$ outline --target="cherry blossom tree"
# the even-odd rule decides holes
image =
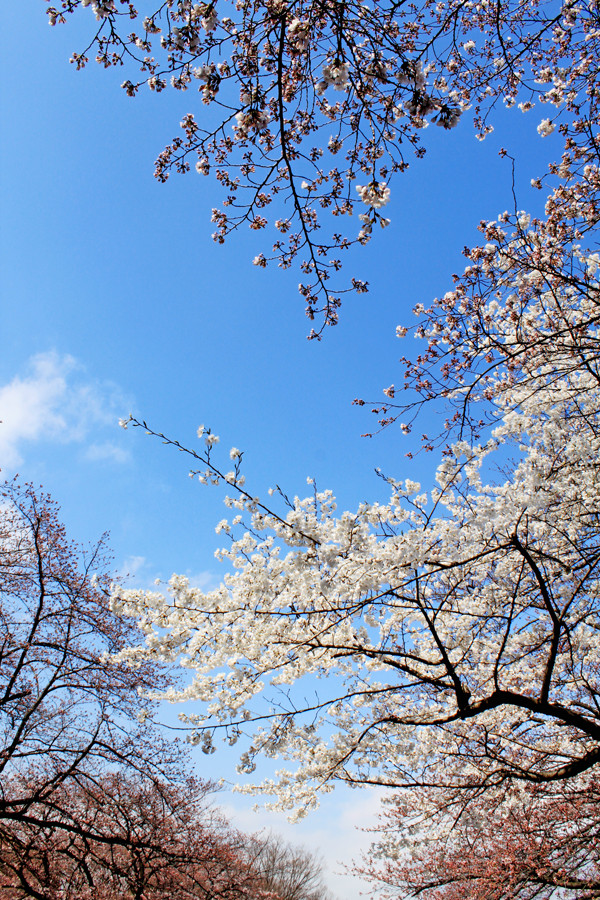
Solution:
[[[192,474],[205,483],[226,484],[231,515],[217,526],[227,543],[219,555],[230,567],[219,589],[203,592],[176,575],[164,591],[116,591],[114,611],[139,619],[147,644],[120,651],[116,662],[178,661],[194,676],[186,688],[166,690],[169,699],[197,700],[198,712],[187,716],[192,738],[210,753],[219,739],[241,744],[240,773],[253,773],[259,756],[285,760],[275,777],[244,791],[272,793],[275,805],[302,815],[337,783],[388,787],[393,798],[378,850],[385,860],[375,876],[393,887],[442,898],[598,896],[596,784],[600,750],[599,636],[600,486],[599,198],[600,170],[598,95],[600,15],[597,3],[328,3],[237,3],[235,9],[167,0],[130,36],[123,36],[119,22],[140,20],[132,6],[111,1],[91,3],[99,27],[93,40],[100,62],[109,66],[137,58],[144,70],[142,81],[124,83],[132,96],[142,87],[188,89],[197,79],[206,116],[186,115],[182,134],[158,157],[157,172],[215,169],[228,194],[223,211],[214,211],[218,241],[244,221],[261,230],[272,202],[280,234],[272,254],[286,267],[300,251],[311,283],[301,286],[310,314],[334,323],[341,298],[327,284],[354,237],[337,232],[323,242],[315,233],[320,222],[363,209],[358,242],[367,242],[390,197],[392,178],[424,150],[420,137],[427,120],[451,127],[470,104],[480,138],[491,130],[495,105],[549,105],[537,128],[542,141],[557,129],[565,145],[561,158],[531,182],[548,196],[543,214],[531,215],[513,199],[510,209],[481,224],[482,244],[466,250],[467,267],[434,303],[416,305],[417,325],[399,324],[399,338],[414,332],[424,349],[403,359],[402,385],[386,387],[384,403],[373,404],[382,428],[396,422],[408,434],[424,404],[448,411],[442,434],[424,436],[424,449],[441,451],[435,486],[426,491],[410,478],[385,475],[390,499],[338,514],[332,493],[315,488],[303,499],[278,491],[265,503],[245,487],[239,450],[231,449],[231,468],[218,461],[218,437],[200,428],[200,450],[160,437],[193,458]],[[49,14],[56,23],[81,4],[67,0]],[[506,840],[491,854],[494,833],[501,827]],[[123,423],[155,433],[146,423],[132,418]],[[73,59],[84,66],[87,51]]]
[[[388,803],[380,830],[380,841],[368,856],[359,874],[372,879],[384,896],[398,896],[399,891],[434,900],[547,900],[551,898],[586,900],[600,896],[600,875],[598,845],[598,787],[597,776],[565,781],[553,787],[534,785],[513,786],[501,795],[485,795],[457,820],[449,816],[443,841],[436,828],[434,841],[428,838],[424,820],[407,809],[401,796]],[[423,837],[418,849],[407,855],[401,837],[410,816]],[[424,797],[425,804],[429,807],[429,798]]]
[[[516,781],[547,783],[590,771],[600,756],[596,646],[597,486],[596,374],[581,367],[559,377],[542,365],[535,391],[528,383],[498,392],[495,404],[506,409],[485,445],[456,441],[438,468],[436,488],[426,495],[417,483],[390,479],[390,503],[363,504],[354,512],[337,515],[331,493],[317,490],[305,500],[293,499],[287,513],[270,513],[241,487],[228,502],[236,512],[233,521],[220,523],[222,533],[246,526],[220,554],[233,568],[219,589],[205,593],[174,576],[167,592],[126,591],[113,601],[119,611],[140,616],[148,647],[128,650],[123,658],[143,659],[159,653],[196,671],[193,681],[180,695],[205,703],[205,712],[189,718],[206,750],[219,733],[234,742],[242,731],[254,728],[249,747],[242,753],[241,771],[252,771],[257,754],[295,758],[299,767],[292,773],[284,771],[262,787],[277,793],[280,807],[308,809],[333,780],[407,787],[444,784],[446,804],[464,805],[486,788]],[[322,679],[322,692],[300,704],[285,687],[306,677]],[[199,475],[238,484],[235,472],[216,474],[210,463]],[[494,454],[501,455],[504,481],[495,477]]]
[[[467,251],[467,267],[447,293],[427,308],[418,304],[416,334],[425,344],[418,359],[405,358],[403,388],[386,387],[381,425],[399,421],[406,433],[425,403],[449,409],[446,427],[439,436],[425,436],[425,449],[442,448],[435,486],[427,492],[411,479],[387,476],[389,503],[363,503],[355,511],[338,514],[332,494],[313,487],[310,497],[289,499],[281,490],[266,504],[245,488],[238,449],[231,450],[232,470],[215,462],[218,437],[200,428],[204,449],[187,448],[161,435],[164,441],[191,455],[199,481],[227,484],[232,515],[216,528],[229,542],[219,555],[231,568],[219,589],[205,593],[174,576],[165,592],[128,591],[114,596],[115,610],[139,618],[148,643],[125,652],[121,658],[144,661],[158,654],[194,672],[193,681],[177,697],[199,701],[199,713],[188,717],[193,737],[209,752],[216,739],[241,740],[240,773],[252,773],[259,755],[293,762],[260,785],[243,790],[272,793],[276,806],[303,814],[337,781],[403,790],[393,818],[406,854],[399,883],[421,890],[420,875],[430,863],[437,872],[453,859],[445,898],[469,882],[484,893],[492,888],[473,859],[460,868],[465,846],[476,846],[473,828],[482,810],[493,810],[497,827],[514,820],[520,828],[536,803],[553,815],[554,850],[541,843],[530,848],[538,874],[521,868],[522,897],[548,896],[561,890],[580,896],[597,896],[596,848],[593,840],[576,884],[577,838],[565,847],[565,834],[579,822],[576,799],[595,778],[600,757],[598,608],[600,551],[598,270],[598,123],[595,80],[598,58],[591,50],[586,69],[588,106],[562,125],[565,153],[549,173],[550,190],[544,216],[533,217],[518,208],[480,226],[486,242]],[[550,69],[549,81],[566,83],[578,64],[567,73]],[[590,806],[589,834],[597,833],[598,820]],[[154,433],[147,424],[131,418],[130,424]],[[477,831],[484,845],[491,833]]]
[[[575,242],[550,257],[539,251],[552,229],[519,213],[511,233],[509,217],[484,225],[489,244],[470,251],[471,262],[454,293],[423,313],[422,333],[429,350],[407,375],[417,380],[415,405],[442,399],[457,411],[450,416],[435,488],[426,493],[412,480],[387,477],[391,499],[338,515],[331,492],[314,489],[311,496],[262,503],[245,488],[239,450],[232,448],[233,470],[216,467],[217,437],[199,429],[206,449],[195,451],[160,436],[197,460],[192,473],[203,482],[225,483],[232,515],[216,528],[230,542],[219,554],[231,567],[220,588],[204,593],[174,575],[166,592],[126,591],[114,596],[115,610],[139,618],[148,643],[125,652],[122,659],[177,658],[195,676],[184,692],[169,691],[169,699],[197,699],[200,711],[187,717],[194,738],[209,753],[218,739],[243,742],[239,771],[251,774],[260,755],[295,762],[260,785],[242,790],[272,793],[275,806],[304,815],[335,782],[401,789],[379,845],[384,861],[376,877],[397,889],[432,890],[433,897],[598,897],[597,849],[598,815],[593,800],[600,749],[598,563],[600,559],[598,286],[596,255]],[[507,877],[490,893],[504,860]],[[480,861],[493,844],[498,851],[485,866]],[[507,836],[504,845],[492,837],[499,829]]]
[[[4,822],[33,815],[46,804],[52,810],[54,793],[73,780],[92,780],[113,765],[150,778],[182,774],[181,753],[176,744],[166,741],[160,732],[142,721],[151,715],[152,704],[140,713],[140,694],[170,684],[161,665],[145,664],[135,670],[110,660],[112,656],[135,639],[135,629],[111,613],[108,599],[112,583],[105,538],[87,552],[69,543],[52,499],[15,480],[2,485],[0,515],[0,666],[2,690],[0,701],[1,744],[0,763],[4,788],[0,803],[0,820]]]
[[[0,766],[2,781],[0,800],[0,881],[7,897],[55,898],[97,896],[100,883],[105,897],[149,897],[149,886],[169,883],[172,897],[205,896],[211,892],[200,884],[219,885],[223,897],[243,894],[250,871],[232,863],[239,840],[206,804],[212,785],[185,779],[186,759],[180,747],[151,725],[152,702],[140,709],[140,694],[169,685],[162,666],[153,662],[134,669],[111,661],[111,656],[136,639],[134,627],[114,615],[109,606],[110,573],[104,538],[86,553],[68,542],[55,504],[46,496],[13,480],[2,486],[0,513]]]
[[[68,900],[124,900],[158,900],[167,896],[176,900],[220,897],[224,900],[250,897],[254,900],[267,895],[246,851],[246,837],[235,832],[224,818],[208,803],[215,786],[190,779],[183,785],[150,782],[113,773],[81,787],[72,785],[58,792],[60,809],[70,812],[63,824],[77,823],[77,829],[62,829],[47,807],[41,813],[47,816],[47,824],[17,821],[8,832],[0,850],[0,859],[12,900],[22,897]]]
[[[14,480],[1,486],[0,518],[0,893],[9,900],[158,900],[168,895],[173,900],[275,900],[314,900],[325,895],[318,866],[309,855],[269,838],[250,837],[237,831],[212,804],[217,785],[188,776],[189,758],[180,745],[166,739],[154,722],[153,702],[139,697],[172,684],[159,661],[147,661],[133,668],[115,660],[115,655],[136,640],[137,628],[110,610],[109,595],[112,583],[105,537],[87,552],[68,542],[56,505],[48,496]]]
[[[598,57],[599,15],[595,2],[535,0],[502,3],[426,0],[408,5],[394,0],[289,2],[285,0],[223,0],[195,3],[190,0],[164,0],[159,5],[143,1],[139,9],[129,0],[66,0],[47,9],[51,24],[63,23],[82,6],[93,25],[88,46],[73,54],[72,61],[79,69],[87,64],[91,52],[103,67],[126,67],[125,91],[134,98],[141,89],[191,91],[190,111],[181,122],[181,132],[157,158],[155,175],[163,182],[173,172],[214,173],[225,193],[221,209],[213,209],[214,239],[219,243],[244,222],[257,231],[273,225],[277,240],[253,261],[260,267],[274,261],[287,269],[299,254],[304,279],[299,289],[318,337],[324,325],[336,323],[343,290],[366,291],[367,283],[354,277],[344,290],[330,283],[350,245],[368,243],[375,228],[390,224],[380,211],[389,202],[394,178],[425,152],[424,129],[430,122],[449,130],[469,108],[481,139],[493,129],[493,109],[499,104],[527,111],[539,102],[550,106],[538,129],[542,137],[577,118],[591,121],[597,100],[589,90]],[[342,223],[359,208],[360,227]]]

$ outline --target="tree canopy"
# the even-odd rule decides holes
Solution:
[[[424,404],[448,411],[443,433],[424,436],[424,449],[440,453],[435,485],[426,491],[413,480],[385,475],[390,499],[338,514],[332,493],[314,486],[308,498],[290,498],[280,489],[265,503],[244,487],[240,451],[231,449],[232,469],[218,461],[217,435],[199,429],[200,451],[159,436],[194,458],[192,473],[203,482],[228,485],[230,516],[217,526],[228,542],[219,556],[230,565],[221,587],[205,592],[174,575],[165,591],[117,590],[113,609],[139,619],[147,643],[119,653],[120,662],[178,661],[195,675],[185,689],[165,692],[170,699],[197,700],[198,713],[187,716],[193,738],[209,753],[218,739],[241,743],[240,773],[252,773],[260,756],[290,761],[271,779],[245,790],[271,792],[278,807],[304,814],[337,782],[390,788],[388,811],[377,847],[383,865],[366,866],[375,878],[396,890],[447,900],[457,897],[600,897],[595,793],[600,750],[599,622],[600,500],[599,194],[598,91],[600,12],[597,2],[457,3],[237,2],[236,8],[168,1],[143,19],[142,29],[125,39],[119,23],[140,18],[129,3],[92,2],[99,28],[92,42],[105,66],[148,54],[141,82],[125,81],[125,89],[134,96],[142,84],[187,90],[196,77],[207,114],[185,116],[180,136],[160,155],[156,172],[214,169],[228,193],[224,211],[213,211],[219,241],[243,221],[260,230],[267,225],[265,210],[279,193],[287,209],[273,253],[285,267],[300,251],[309,282],[301,287],[311,317],[334,323],[340,300],[327,283],[349,243],[368,241],[392,193],[391,181],[423,147],[422,132],[428,121],[450,128],[470,106],[480,138],[492,129],[495,106],[547,107],[537,129],[542,139],[558,129],[564,144],[562,157],[531,179],[548,196],[543,214],[531,215],[512,197],[511,209],[480,225],[482,241],[465,251],[467,267],[430,306],[416,305],[417,326],[399,325],[399,338],[414,332],[422,347],[417,357],[407,350],[401,388],[390,385],[379,409],[382,427],[396,422],[409,434]],[[350,215],[358,203],[363,213],[360,233],[318,238],[319,217]],[[56,22],[80,4],[66,0]],[[123,423],[157,432],[133,417]]]

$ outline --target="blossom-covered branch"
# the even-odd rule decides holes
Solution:
[[[389,200],[393,178],[424,152],[423,129],[430,123],[453,129],[464,110],[471,108],[479,138],[492,131],[491,114],[497,102],[527,110],[538,100],[554,108],[540,123],[540,134],[550,134],[558,121],[587,108],[590,72],[598,55],[598,11],[596,5],[569,0],[561,4],[543,0],[503,3],[422,0],[418,5],[376,0],[368,4],[347,0],[244,0],[195,3],[190,0],[165,0],[157,6],[143,0],[141,12],[128,0],[67,0],[48,9],[51,24],[62,22],[81,5],[96,22],[88,47],[71,58],[80,69],[92,53],[103,67],[126,65],[129,75],[122,86],[132,98],[142,89],[194,91],[197,96],[181,123],[182,131],[158,157],[155,176],[164,182],[172,171],[214,173],[225,192],[222,208],[213,210],[214,238],[219,243],[244,222],[257,231],[273,226],[277,240],[253,259],[259,267],[274,261],[287,269],[298,255],[304,278],[300,288],[309,317],[317,322],[311,336],[319,336],[324,324],[335,324],[344,291],[366,291],[365,281],[353,277],[349,288],[341,289],[331,282],[351,244],[369,242],[374,226],[390,223],[379,211]],[[361,209],[359,233],[343,220],[352,216],[357,205]]]
[[[227,502],[240,513],[224,530],[243,528],[242,515],[249,515],[248,528],[219,554],[234,568],[217,590],[205,593],[174,576],[168,595],[127,590],[114,601],[117,610],[142,617],[148,647],[127,652],[130,658],[179,659],[197,674],[180,696],[206,703],[206,712],[192,718],[198,734],[208,746],[218,731],[233,737],[258,715],[263,719],[242,759],[242,770],[251,770],[257,753],[295,758],[299,768],[268,785],[284,807],[312,805],[316,790],[336,781],[400,785],[444,783],[464,798],[486,786],[515,780],[541,783],[576,775],[595,766],[600,756],[600,728],[594,658],[598,635],[595,623],[599,538],[597,526],[598,387],[594,374],[578,369],[552,378],[545,393],[523,391],[517,406],[508,392],[497,395],[507,413],[485,446],[457,442],[437,470],[438,487],[426,495],[417,484],[392,480],[389,504],[362,504],[355,512],[336,515],[334,500],[327,490],[294,502],[287,514],[270,515],[240,495]],[[324,678],[318,699],[299,706],[287,696],[285,686],[305,678]],[[499,445],[519,457],[503,483],[492,477],[494,453]]]

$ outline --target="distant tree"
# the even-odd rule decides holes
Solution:
[[[323,867],[319,858],[304,848],[290,844],[277,835],[256,835],[248,844],[248,851],[252,866],[265,890],[272,893],[280,900],[333,900],[323,880]]]
[[[276,242],[253,260],[264,267],[271,259],[288,268],[300,253],[304,283],[299,286],[311,319],[317,318],[316,334],[337,321],[342,291],[330,284],[351,244],[368,242],[374,230],[389,223],[381,211],[388,202],[394,177],[425,151],[428,123],[451,129],[470,108],[480,139],[493,129],[495,107],[501,105],[526,111],[543,102],[550,108],[538,127],[542,137],[575,116],[580,122],[595,118],[596,97],[587,90],[599,52],[599,12],[595,3],[542,0],[472,3],[457,0],[424,0],[409,4],[387,0],[365,3],[358,0],[243,0],[143,2],[139,11],[129,0],[66,0],[47,9],[53,25],[85,6],[95,19],[88,46],[73,54],[72,61],[81,69],[91,52],[103,67],[128,67],[123,87],[132,98],[141,89],[195,91],[178,135],[157,158],[155,176],[164,182],[172,171],[214,172],[225,193],[222,209],[213,209],[214,239],[219,242],[244,222],[257,231],[273,225]],[[358,207],[361,212],[359,227],[342,224]],[[366,291],[365,281],[353,278],[349,290]]]

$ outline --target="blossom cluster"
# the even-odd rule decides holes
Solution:
[[[366,205],[377,209],[382,207],[388,203],[390,198],[390,189],[384,181],[377,183],[373,183],[363,186],[357,185],[356,189],[362,202]]]
[[[386,387],[384,415],[410,433],[415,413],[424,403],[444,403],[450,410],[434,487],[427,491],[409,477],[387,479],[390,500],[339,513],[331,492],[314,490],[309,497],[284,498],[282,511],[246,492],[234,472],[234,494],[225,499],[232,516],[217,526],[229,542],[217,553],[230,570],[216,590],[204,592],[175,576],[165,592],[127,591],[114,598],[116,609],[139,618],[147,643],[125,653],[132,660],[161,656],[194,672],[193,682],[169,699],[195,699],[199,711],[188,720],[198,741],[236,735],[241,747],[240,772],[251,773],[260,755],[289,761],[272,779],[244,790],[270,792],[281,809],[307,811],[336,780],[404,788],[415,809],[424,809],[430,821],[465,808],[496,785],[568,780],[593,771],[600,753],[600,729],[594,712],[600,702],[598,608],[600,600],[600,407],[599,258],[596,230],[600,215],[600,162],[590,137],[600,124],[600,112],[592,103],[583,118],[562,123],[566,151],[550,172],[552,182],[543,218],[518,209],[481,223],[482,243],[466,251],[467,266],[448,291],[430,305],[416,304],[414,335],[425,344],[415,361],[405,359],[407,393]],[[387,180],[376,180],[359,187],[365,237],[379,216],[377,205],[387,200]],[[318,697],[304,705],[289,699],[288,688],[308,679],[321,685]],[[230,483],[209,464],[203,480]],[[425,810],[423,797],[433,780],[439,788]],[[564,76],[565,86],[584,75],[573,66]],[[423,834],[403,831],[402,839],[411,847]]]

